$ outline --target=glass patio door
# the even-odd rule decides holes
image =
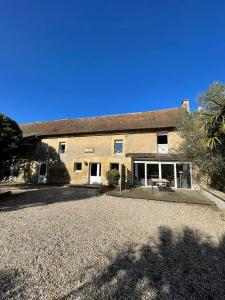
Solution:
[[[191,167],[190,163],[168,162],[160,162],[140,161],[136,161],[133,166],[134,172],[134,184],[138,186],[155,186],[159,184],[172,188],[183,188],[190,189],[192,188],[191,175]]]
[[[177,185],[177,188],[185,188],[190,189],[191,187],[191,175],[190,164],[186,163],[177,163],[176,166]]]
[[[161,168],[161,179],[164,179],[168,181],[166,184],[167,187],[175,187],[175,172],[174,163],[168,164],[162,163],[160,164]]]
[[[159,170],[159,164],[157,163],[151,164],[153,163],[149,164],[147,162],[147,169],[146,167],[147,175],[147,185],[150,186],[156,186],[156,183],[151,181],[153,180],[151,179],[159,179],[160,175]]]
[[[134,163],[134,181],[135,185],[140,186],[145,186],[145,163]]]

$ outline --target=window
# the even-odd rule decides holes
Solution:
[[[110,165],[110,169],[113,170],[114,169],[119,171],[119,163],[111,163]]]
[[[135,185],[137,185],[144,186],[145,184],[145,163],[134,163],[134,181]]]
[[[176,165],[177,187],[180,188],[184,188],[191,189],[191,169],[190,164],[184,163],[177,163]]]
[[[157,138],[157,144],[168,144],[168,134],[166,133],[158,133]]]
[[[65,142],[60,142],[59,145],[58,153],[60,154],[64,154],[65,152]]]
[[[75,163],[74,164],[74,172],[81,172],[82,170],[82,163],[78,162],[77,162]]]
[[[166,132],[159,132],[157,135],[157,141],[158,153],[161,154],[168,154],[168,133]]]
[[[156,162],[156,164],[147,164],[147,185],[155,186],[157,184],[151,179],[158,179],[159,177],[159,166]]]
[[[115,154],[119,154],[123,152],[123,141],[121,140],[116,140],[114,143],[114,152]]]

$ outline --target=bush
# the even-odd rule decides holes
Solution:
[[[17,123],[8,117],[0,113],[0,180],[5,179],[9,176],[10,176],[11,168],[12,170],[13,160],[18,156],[19,148],[21,143],[22,137],[22,133]]]
[[[106,176],[108,181],[108,185],[111,186],[113,186],[118,185],[118,184],[120,177],[119,171],[115,169],[114,169],[107,171]]]

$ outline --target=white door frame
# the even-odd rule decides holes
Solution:
[[[47,183],[47,174],[48,166],[47,162],[43,161],[39,163],[38,176],[38,183]],[[46,166],[46,171],[45,175],[40,175],[41,167],[42,164],[45,164]]]
[[[89,174],[89,183],[92,184],[101,184],[101,163],[100,163],[92,162],[94,163],[90,163]],[[95,176],[91,176],[91,169],[93,164],[96,164],[97,165],[97,169],[96,171],[97,175]]]
[[[151,161],[146,161],[136,160],[132,162],[136,164],[141,163],[145,164],[145,187],[152,187],[152,185],[147,185],[147,164],[158,164],[159,166],[159,178],[160,180],[162,176],[161,171],[161,165],[164,164],[170,164],[174,165],[174,173],[175,183],[175,187],[171,187],[173,188],[177,188],[177,170],[176,165],[179,164],[189,164],[190,166],[190,172],[191,184],[191,188],[189,189],[193,189],[192,180],[192,163],[190,162],[178,162],[180,161],[173,162]],[[136,165],[135,166],[135,175],[137,171]]]

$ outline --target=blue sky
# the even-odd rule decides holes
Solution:
[[[88,116],[103,115],[177,107],[184,98],[190,98],[192,108],[196,108],[195,98],[198,93],[205,90],[213,80],[225,82],[225,1],[190,1],[104,0],[6,0],[0,2],[0,111],[19,122],[27,122]]]

